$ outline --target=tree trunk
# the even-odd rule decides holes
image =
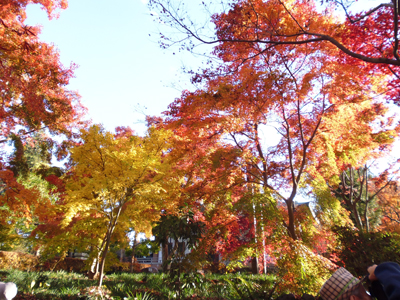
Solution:
[[[120,249],[120,262],[122,263],[124,261],[124,257],[125,249]]]
[[[169,239],[167,237],[167,241],[166,243],[162,245],[162,270],[164,273],[168,271],[168,266],[167,262],[168,258],[168,241]]]
[[[133,273],[133,268],[135,261],[135,250],[137,241],[136,240],[136,231],[135,231],[133,239],[132,251],[132,255],[130,269],[130,273]]]
[[[103,279],[104,273],[104,269],[106,257],[114,230],[116,226],[121,212],[122,206],[118,207],[117,212],[114,218],[113,218],[111,214],[109,226],[106,233],[105,240],[106,242],[101,256],[100,269],[99,279],[98,286],[101,287]]]
[[[256,205],[253,200],[253,216],[254,234],[254,242],[257,246],[257,226],[256,209]],[[258,260],[257,256],[253,256],[251,260],[251,265],[252,273],[254,274],[258,274],[259,271],[258,266]],[[254,193],[254,192],[252,189],[252,193]]]
[[[359,213],[357,209],[357,203],[355,202],[353,202],[352,207],[353,212],[356,223],[356,227],[361,231],[363,231],[363,224]]]
[[[258,262],[258,258],[256,257],[252,257],[251,262],[251,269],[253,274],[257,274],[259,273]]]
[[[289,235],[293,240],[297,240],[298,239],[295,231],[295,227],[294,208],[294,203],[292,197],[285,201],[287,206],[288,212],[288,216],[289,220],[287,228]]]
[[[106,244],[103,252],[101,256],[100,267],[99,273],[99,277],[98,286],[101,287],[102,285],[104,274],[104,270],[106,258],[106,256],[108,252],[111,236],[111,233],[110,235],[108,235]]]
[[[369,203],[370,202],[366,201],[365,206],[364,216],[365,224],[365,229],[366,233],[369,233],[370,229],[369,219],[368,214],[368,207]]]

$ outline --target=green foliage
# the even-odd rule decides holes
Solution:
[[[26,205],[17,209],[11,206],[9,201],[0,203],[1,208],[7,217],[3,217],[8,224],[12,224],[13,230],[3,230],[6,228],[0,228],[0,236],[4,236],[4,239],[0,238],[0,240],[7,240],[7,245],[0,243],[0,250],[16,250],[24,252],[32,252],[34,245],[37,241],[36,237],[30,238],[30,235],[40,222],[38,217],[40,209],[48,206],[49,202],[54,204],[58,199],[58,195],[54,194],[56,188],[45,179],[49,175],[61,176],[63,171],[60,168],[51,166],[53,142],[44,135],[42,131],[23,141],[19,136],[13,135],[11,138],[14,148],[9,166],[17,180],[27,191],[31,191],[35,194],[27,197]],[[16,194],[17,198],[21,198],[21,191],[16,188]],[[21,214],[20,210],[24,210],[26,213]]]
[[[3,281],[8,281],[16,283],[19,293],[34,295],[38,299],[69,299],[73,295],[78,295],[83,287],[91,283],[85,280],[82,275],[74,273],[60,272],[26,272],[15,270],[10,270],[4,278],[0,278]]]
[[[252,295],[254,294],[256,290],[260,289],[260,287],[258,284],[254,283],[253,284],[246,280],[242,277],[238,276],[235,281],[227,279],[224,280],[232,287],[232,289],[239,298],[244,299],[249,299],[253,300],[256,298]]]
[[[183,299],[184,297],[185,291],[190,290],[196,291],[196,292],[204,290],[205,284],[204,276],[198,272],[194,271],[183,272],[181,267],[182,265],[178,263],[173,263],[168,273],[166,274],[164,282],[168,286],[170,290],[169,294],[169,298],[174,299]]]
[[[50,203],[54,204],[58,199],[58,194],[54,194],[55,187],[53,186],[39,175],[34,172],[29,172],[24,176],[20,176],[18,180],[25,188],[38,191],[39,196],[38,201],[30,206],[30,211],[32,212],[32,216],[29,220],[26,217],[22,218],[13,218],[12,222],[13,222],[16,231],[21,238],[20,245],[24,245],[24,251],[29,252],[33,250],[35,245],[39,242],[35,236],[31,236],[31,234],[40,223],[38,215],[44,210],[46,210],[47,205]]]
[[[157,244],[168,245],[169,239],[173,239],[175,243],[171,253],[164,262],[164,271],[169,263],[175,263],[174,267],[171,266],[171,270],[175,268],[184,269],[188,270],[191,266],[195,261],[191,261],[185,253],[186,248],[193,249],[197,246],[205,230],[205,224],[199,221],[195,221],[194,214],[191,210],[184,212],[181,210],[178,215],[174,215],[165,213],[162,213],[160,220],[156,222],[153,228],[153,234],[155,237],[154,243]],[[185,241],[185,247],[179,247],[179,241]]]
[[[191,211],[184,213],[181,212],[179,215],[175,215],[164,213],[161,216],[160,220],[156,222],[154,227],[152,231],[155,237],[155,242],[163,244],[163,243],[167,243],[170,237],[176,241],[180,239],[184,239],[187,243],[187,247],[190,249],[194,248],[198,243],[204,231],[204,225],[202,222],[194,220],[194,213]]]
[[[12,135],[11,139],[14,146],[14,150],[11,156],[13,158],[10,162],[10,168],[16,176],[26,177],[25,176],[32,172],[39,175],[43,178],[51,174],[58,176],[58,177],[62,175],[62,170],[56,167],[52,167],[51,164],[53,146],[53,141],[46,137],[42,131],[35,134],[24,143],[22,141],[20,137],[16,135]]]
[[[380,208],[376,196],[381,187],[377,182],[381,182],[382,180],[379,176],[374,178],[371,174],[369,167],[365,166],[357,168],[357,169],[351,166],[348,170],[343,171],[340,176],[340,180],[339,184],[331,189],[335,196],[340,200],[343,207],[350,213],[350,217],[354,225],[360,230],[366,232],[372,231],[380,224],[381,216]],[[387,178],[383,181],[387,182]]]
[[[128,297],[125,297],[124,300],[154,300],[154,298],[150,293],[144,292],[146,293],[135,293],[137,294],[132,293],[128,293]]]
[[[110,274],[100,289],[95,286],[95,281],[87,279],[84,275],[71,272],[60,271],[56,272],[24,272],[16,270],[0,271],[0,281],[11,281],[17,284],[20,295],[24,298],[28,295],[33,295],[37,299],[73,300],[78,299],[112,299],[116,300],[140,299],[144,300],[159,299],[171,299],[176,298],[176,290],[171,286],[166,285],[167,274]],[[272,294],[276,278],[269,275],[240,275],[232,274],[220,275],[212,274],[204,276],[196,272],[181,274],[181,289],[180,299],[194,298],[199,299],[230,299],[234,300],[245,299],[268,299]],[[273,297],[278,296],[274,292]],[[240,296],[240,292],[245,297]]]
[[[159,250],[159,243],[148,239],[145,240],[135,246],[134,251],[134,254],[139,257],[142,256],[148,256],[152,253],[157,253]],[[128,253],[130,252],[132,253],[133,251],[127,251],[125,255],[130,256]]]
[[[0,251],[10,251],[19,250],[23,248],[22,243],[22,237],[16,233],[16,231],[13,224],[9,224],[5,223],[7,224],[0,224]],[[1,209],[6,209],[4,208],[0,208]]]
[[[333,196],[331,191],[325,180],[321,177],[316,178],[310,178],[311,185],[318,205],[317,208],[318,220],[324,224],[338,224],[343,225],[349,222],[347,215],[347,211],[342,207],[340,202],[337,198]],[[339,178],[334,177],[330,181],[337,183],[339,182]]]
[[[387,261],[392,261],[400,263],[400,235],[396,233],[384,232],[373,232],[367,233],[358,231],[348,227],[339,227],[339,226],[332,229],[337,235],[340,246],[332,251],[331,255],[336,256],[338,260],[337,264],[344,267],[355,276],[361,276],[365,275],[369,266]]]
[[[48,279],[49,279],[48,276],[42,273],[38,273],[35,275],[37,275],[35,279],[32,280],[30,286],[32,295],[37,289],[44,287],[45,286],[49,286]]]

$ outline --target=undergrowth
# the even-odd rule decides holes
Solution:
[[[62,271],[52,272],[26,272],[15,270],[0,271],[0,281],[16,283],[19,292],[15,300],[27,299],[31,300],[38,299],[53,299],[57,300],[88,299],[139,300],[173,299],[266,299],[278,296],[273,294],[274,283],[276,279],[273,275],[258,275],[232,274],[220,275],[212,274],[204,276],[198,273],[181,274],[179,279],[167,274],[147,274],[143,273],[135,274],[126,273],[106,275],[101,289],[97,289],[97,281],[89,279],[81,274]]]

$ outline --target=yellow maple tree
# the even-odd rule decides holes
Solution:
[[[113,236],[123,228],[132,227],[137,231],[150,232],[152,222],[158,219],[162,209],[171,209],[175,204],[167,200],[164,182],[171,183],[171,180],[164,181],[164,176],[168,174],[169,165],[165,156],[170,146],[168,141],[170,136],[168,131],[149,128],[147,135],[143,137],[134,135],[131,130],[123,130],[116,134],[105,131],[101,126],[95,125],[87,130],[81,130],[82,143],[72,148],[71,152],[72,170],[65,178],[66,182],[66,189],[63,209],[65,216],[61,224],[63,228],[75,227],[74,232],[80,231],[80,234],[98,237],[97,246],[91,248],[95,253],[95,273],[99,272],[99,286],[101,286],[106,256]]]

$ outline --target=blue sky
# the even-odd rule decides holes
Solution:
[[[89,116],[95,123],[101,123],[109,130],[113,130],[117,126],[130,126],[141,134],[145,129],[143,123],[144,115],[135,111],[139,110],[149,115],[160,115],[176,97],[180,95],[183,89],[191,88],[188,75],[182,73],[181,69],[184,64],[194,67],[200,65],[200,60],[194,58],[190,53],[178,53],[176,49],[164,50],[159,47],[158,42],[157,23],[153,21],[144,0],[115,0],[111,2],[103,0],[69,0],[69,8],[60,12],[59,18],[49,21],[45,12],[37,5],[30,5],[27,10],[28,18],[26,22],[29,25],[42,25],[41,40],[53,44],[58,48],[62,63],[67,66],[72,62],[79,66],[75,72],[75,78],[71,80],[69,89],[78,91],[82,98],[82,103],[88,108]]]

